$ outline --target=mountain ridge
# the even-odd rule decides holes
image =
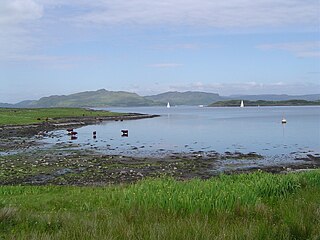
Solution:
[[[162,93],[154,95],[145,96],[141,96],[136,93],[123,91],[109,91],[105,89],[100,89],[95,91],[87,91],[75,93],[67,95],[54,95],[43,97],[38,100],[27,100],[19,102],[15,104],[4,103],[0,103],[0,108],[31,108],[54,107],[125,107],[148,106],[155,106],[166,105],[168,101],[172,105],[209,105],[215,102],[221,101],[242,99],[241,100],[255,101],[259,100],[270,101],[276,101],[299,100],[316,101],[320,100],[320,94],[297,95],[275,94],[249,95],[243,95],[221,96],[217,93],[213,93],[196,91],[188,91],[184,92],[172,91]]]
[[[157,94],[158,95],[145,96],[145,98],[152,100],[156,102],[161,102],[163,103],[170,102],[171,105],[207,105],[215,101],[223,100],[225,98],[218,95],[220,94],[214,93],[200,92],[194,91],[180,92],[174,91],[170,91],[172,92],[168,92]]]

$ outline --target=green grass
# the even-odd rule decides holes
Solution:
[[[17,186],[0,186],[0,239],[155,239],[320,239],[320,170],[310,172],[282,175],[274,175],[260,172],[249,174],[228,176],[224,175],[208,180],[194,180],[183,182],[168,178],[158,179],[147,179],[134,184],[103,187]]]
[[[46,121],[47,117],[50,120],[59,118],[78,117],[89,117],[110,116],[117,116],[122,114],[120,113],[116,113],[104,111],[100,111],[90,110],[79,108],[45,108],[23,109],[0,108],[0,125],[19,125],[39,123]]]

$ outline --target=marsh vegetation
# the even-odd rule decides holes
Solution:
[[[225,175],[207,180],[194,179],[190,181],[177,181],[171,178],[147,179],[134,184],[100,187],[18,186],[0,186],[0,238],[9,239],[182,239],[320,239],[320,171],[316,170],[307,172],[276,175],[259,172],[249,174],[233,175]]]

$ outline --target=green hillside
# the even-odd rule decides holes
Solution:
[[[263,100],[253,101],[244,100],[244,105],[247,106],[301,106],[316,105],[320,105],[320,100],[316,101],[296,100],[276,101],[267,101]],[[236,107],[240,106],[241,100],[229,100],[225,101],[221,101],[215,102],[209,105],[209,107]]]
[[[9,108],[13,106],[12,104],[4,103],[0,103],[0,108]]]
[[[150,96],[146,96],[145,98],[156,102],[165,104],[169,101],[171,105],[207,105],[211,103],[216,101],[223,100],[224,98],[215,93],[197,92],[189,91],[187,92],[168,92],[156,95]]]
[[[270,106],[313,105],[319,105],[319,94],[295,96],[283,95],[256,95],[238,96],[238,98],[221,96],[217,93],[197,92],[193,91],[181,92],[168,92],[150,96],[139,96],[138,94],[124,91],[110,91],[103,89],[95,91],[88,91],[67,95],[55,95],[47,97],[44,97],[38,100],[27,100],[14,104],[0,103],[0,108],[37,108],[60,107],[110,107],[108,106],[118,107],[155,106],[153,105],[165,106],[169,101],[171,105],[184,105],[195,106],[199,105],[222,106],[240,106],[240,99],[244,100],[246,106]],[[290,97],[295,100],[286,99]]]
[[[68,95],[44,97],[36,101],[25,102],[26,104],[22,106],[20,103],[20,107],[38,107],[44,108],[51,107],[100,107],[115,106],[119,107],[136,106],[147,106],[155,104],[150,100],[148,100],[140,96],[135,93],[126,92],[122,91],[108,91],[104,89],[94,91],[89,91]]]

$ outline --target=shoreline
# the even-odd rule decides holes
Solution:
[[[177,180],[184,181],[196,178],[201,179],[208,179],[223,174],[231,175],[232,174],[248,173],[260,171],[279,174],[320,168],[320,157],[316,156],[310,155],[303,159],[296,159],[295,163],[287,163],[275,165],[238,167],[235,163],[231,168],[227,161],[233,162],[236,159],[240,164],[242,160],[248,160],[257,161],[264,157],[255,153],[242,153],[238,152],[230,153],[215,153],[205,157],[198,154],[178,154],[162,157],[164,158],[150,157],[139,157],[116,155],[102,154],[94,150],[75,150],[61,145],[60,148],[39,148],[7,156],[0,156],[0,185],[59,185],[82,186],[104,186],[112,184],[134,183],[145,178],[152,178],[171,177]],[[222,160],[227,168],[221,170],[221,164]]]
[[[88,117],[81,117],[59,118],[53,119],[49,121],[34,124],[16,125],[0,125],[0,139],[4,139],[10,137],[32,137],[36,135],[42,134],[49,131],[60,130],[68,128],[78,128],[84,126],[101,123],[105,121],[114,121],[135,120],[139,119],[159,117],[160,115],[147,114],[131,113],[126,114],[117,116],[110,116]]]
[[[104,121],[123,121],[157,117],[160,115],[152,115],[132,113],[119,116],[95,117],[79,117],[55,119],[38,124],[20,125],[10,125],[0,126],[0,152],[10,152],[14,154],[0,155],[0,185],[65,185],[88,186],[103,186],[111,184],[132,183],[147,178],[156,178],[166,176],[172,177],[178,180],[188,180],[196,178],[203,179],[211,178],[221,174],[235,174],[261,171],[275,173],[284,173],[306,169],[315,169],[320,168],[320,156],[310,154],[303,158],[292,159],[292,161],[273,165],[245,164],[241,165],[241,161],[257,162],[266,158],[254,152],[245,153],[235,152],[218,153],[214,151],[210,152],[199,152],[164,154],[160,157],[150,157],[115,155],[100,152],[95,149],[74,149],[71,144],[63,143],[50,146],[37,140],[46,136],[50,138],[50,131],[69,128],[73,128],[100,123]]]

